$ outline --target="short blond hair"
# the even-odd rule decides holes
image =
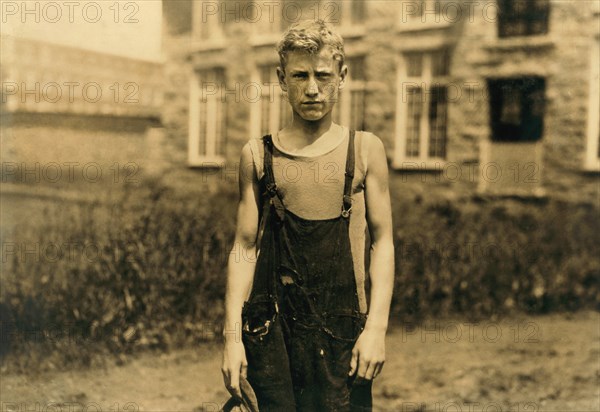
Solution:
[[[338,61],[340,70],[344,63],[345,55],[343,41],[342,37],[333,31],[322,19],[316,20],[304,20],[290,26],[284,33],[282,38],[277,45],[277,50],[280,60],[281,69],[285,71],[285,66],[287,62],[287,53],[294,51],[303,51],[312,54],[318,53],[325,47],[329,46],[333,52],[333,59]]]

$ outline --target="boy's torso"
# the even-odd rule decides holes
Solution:
[[[312,220],[322,220],[336,218],[341,214],[346,159],[349,134],[348,128],[344,128],[343,137],[323,152],[316,156],[297,155],[285,150],[277,139],[273,138],[273,172],[276,183],[286,209],[302,218]],[[352,187],[352,213],[350,219],[350,238],[360,309],[363,313],[367,311],[366,299],[364,287],[365,281],[365,261],[366,209],[364,191],[364,184],[367,167],[366,160],[368,148],[368,133],[357,132],[355,140],[355,169]],[[259,179],[263,177],[264,148],[261,139],[251,139],[250,146],[256,171]]]

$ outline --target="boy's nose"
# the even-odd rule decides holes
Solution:
[[[308,96],[314,96],[318,94],[318,86],[315,80],[309,80],[305,93]]]

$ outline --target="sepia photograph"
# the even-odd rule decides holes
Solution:
[[[0,412],[589,412],[600,411],[600,0],[0,0]]]

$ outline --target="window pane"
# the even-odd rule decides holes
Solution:
[[[348,67],[349,72],[349,76],[351,80],[361,80],[361,81],[366,79],[365,66],[365,60],[363,56],[358,57],[346,58],[346,63]]]
[[[432,53],[432,76],[436,77],[437,76],[444,76],[448,75],[449,71],[450,59],[450,53],[448,49],[441,49],[443,50],[436,51]]]
[[[344,94],[340,92],[338,95],[338,99],[337,102],[334,107],[332,112],[333,120],[336,124],[340,124],[341,120],[341,111],[343,96]]]
[[[263,94],[266,93],[264,92],[269,93],[270,89],[269,85],[271,81],[271,77],[273,68],[272,66],[260,66],[261,87],[262,86],[267,91],[263,90]]]
[[[429,156],[432,157],[446,158],[447,126],[447,87],[433,87],[431,91],[431,97],[429,113],[429,127],[430,131],[429,150]]]
[[[200,136],[199,137],[199,144],[197,148],[197,153],[200,155],[206,155],[206,142],[207,120],[207,103],[206,99],[201,99],[199,106],[199,125],[200,123],[199,132]]]
[[[351,127],[357,130],[365,130],[365,118],[364,114],[365,106],[365,90],[353,90],[351,93],[351,106],[350,121]]]
[[[541,139],[543,134],[543,123],[545,108],[545,79],[538,77],[528,77],[524,78],[502,79],[487,80],[490,93],[490,105],[492,136],[492,140],[501,141],[535,141]]]
[[[214,144],[215,150],[215,155],[220,153],[220,146],[223,135],[222,130],[223,112],[222,114],[223,106],[221,100],[216,102],[215,124],[215,140]]]
[[[549,0],[498,0],[499,13],[498,26],[499,37],[522,36],[528,35],[543,34],[548,33],[548,25],[550,6]]]
[[[261,135],[265,135],[269,133],[269,124],[270,104],[271,104],[269,95],[263,94],[261,96]]]
[[[280,113],[279,123],[279,127],[282,128],[291,122],[292,116],[292,110],[287,98],[287,94],[281,93],[280,104],[280,108],[279,115]]]
[[[406,147],[406,157],[419,157],[420,133],[420,126],[422,110],[422,92],[421,88],[409,88],[407,91],[407,114]]]
[[[502,123],[517,126],[521,123],[521,107],[522,97],[520,88],[507,85],[501,89],[502,97],[501,111],[500,120]]]
[[[357,24],[363,24],[366,18],[366,7],[365,0],[353,0],[352,3],[351,15],[352,23]]]
[[[271,105],[273,105],[274,99],[271,95],[274,92],[278,92],[277,86],[273,83],[276,81],[276,66],[272,65],[259,65],[261,97],[260,101],[261,109],[261,115],[260,119],[261,127],[261,134],[264,135],[272,132],[269,127],[270,123],[270,116],[273,109],[276,113],[280,112],[279,108],[272,108]]]
[[[422,73],[422,62],[423,58],[422,53],[407,53],[404,55],[405,59],[407,68],[407,75],[410,77],[420,77]]]

